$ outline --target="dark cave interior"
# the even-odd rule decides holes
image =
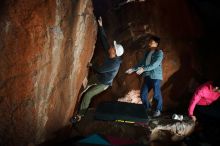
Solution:
[[[142,145],[158,146],[163,145],[180,145],[184,146],[199,145],[219,145],[220,127],[217,120],[212,123],[200,122],[192,123],[191,119],[187,117],[187,110],[195,89],[201,84],[208,81],[215,81],[220,83],[219,39],[220,25],[220,5],[217,0],[111,0],[69,0],[65,1],[59,0],[40,0],[36,1],[22,0],[1,0],[0,11],[0,65],[1,69],[0,78],[0,145],[6,146],[26,146],[73,145],[78,140],[95,133],[106,136],[110,135],[135,141]],[[163,77],[161,88],[163,99],[163,106],[162,117],[146,126],[108,121],[93,120],[94,111],[101,102],[118,101],[140,103],[140,90],[144,80],[136,74],[126,75],[126,70],[138,63],[141,58],[143,58],[147,41],[151,35],[159,36],[161,40],[160,45],[164,52],[163,67]],[[94,71],[87,68],[88,62],[96,63],[100,65],[103,63],[103,47],[98,34],[97,20],[101,15],[109,44],[115,40],[124,46],[121,66],[112,86],[105,91],[95,96],[90,104],[91,110],[79,124],[71,125],[69,120],[76,111],[80,104],[80,94],[88,80],[94,75]],[[183,122],[175,122],[170,118],[173,113],[181,114],[185,117]],[[179,123],[184,127],[182,131],[177,127]],[[149,98],[153,97],[153,91],[149,91]]]

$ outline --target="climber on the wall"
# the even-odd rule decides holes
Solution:
[[[90,65],[93,69],[97,73],[95,81],[95,85],[88,89],[85,94],[82,100],[78,114],[71,118],[71,123],[74,123],[80,121],[81,117],[85,114],[88,108],[92,98],[96,95],[104,91],[110,86],[112,85],[113,80],[117,74],[121,63],[122,62],[120,57],[124,52],[123,46],[121,44],[117,44],[116,41],[114,41],[112,46],[110,46],[107,40],[107,37],[103,28],[102,19],[101,17],[98,19],[99,33],[105,54],[105,59],[104,63],[100,66],[92,65],[90,62]]]
[[[146,50],[144,57],[141,62],[134,67],[127,70],[126,73],[129,74],[135,72],[139,75],[143,74],[142,75],[144,78],[144,83],[142,86],[141,90],[141,94],[140,94],[142,102],[146,109],[146,111],[148,114],[151,110],[151,106],[147,97],[149,92],[151,88],[153,88],[154,94],[153,98],[157,101],[157,104],[156,109],[153,113],[153,117],[157,117],[161,115],[162,107],[162,98],[161,91],[160,87],[162,78],[162,67],[163,53],[162,49],[159,48],[160,38],[156,37],[157,36],[152,36],[149,40],[148,46],[150,50]]]
[[[199,120],[203,120],[207,121],[211,119],[210,118],[220,121],[220,114],[219,116],[220,108],[220,101],[218,100],[220,96],[220,88],[219,90],[220,85],[215,82],[212,82],[210,81],[203,84],[197,88],[190,102],[188,109],[188,116],[195,122],[198,116]],[[194,112],[195,109],[195,114]]]

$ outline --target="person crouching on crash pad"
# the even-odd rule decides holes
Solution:
[[[220,91],[219,87],[220,87],[218,83],[210,81],[208,81],[197,88],[190,102],[188,109],[188,116],[194,121],[198,120],[197,119],[197,117],[202,120],[206,120],[204,121],[210,120],[210,118],[219,120],[220,122],[220,113],[219,115],[220,109],[220,101],[218,100],[220,96]]]

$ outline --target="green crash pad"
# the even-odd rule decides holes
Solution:
[[[148,118],[147,114],[143,105],[142,104],[138,104],[122,102],[101,102],[97,107],[95,113],[95,118],[99,120],[113,121],[120,120],[135,122],[147,122]]]

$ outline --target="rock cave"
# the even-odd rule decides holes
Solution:
[[[129,140],[131,144],[155,146],[166,145],[180,145],[184,146],[199,145],[219,145],[220,125],[209,125],[206,129],[198,122],[193,122],[187,115],[187,111],[190,100],[198,86],[208,80],[220,82],[220,62],[218,57],[220,53],[218,44],[220,11],[220,6],[216,0],[101,0],[37,0],[33,1],[27,0],[1,0],[0,11],[0,109],[0,146],[27,146],[76,145],[77,141],[90,135],[97,134],[103,137],[113,137],[119,139]],[[162,63],[163,77],[161,84],[161,89],[163,100],[163,107],[162,116],[158,119],[149,121],[145,126],[131,123],[111,121],[102,121],[94,119],[95,110],[101,103],[114,101],[138,104],[142,104],[140,97],[140,89],[144,79],[136,74],[126,75],[126,70],[138,63],[144,54],[147,39],[151,35],[159,36],[161,40],[159,47],[163,48],[164,56]],[[121,65],[112,85],[105,91],[95,96],[92,100],[87,113],[80,122],[75,125],[70,124],[70,118],[76,113],[81,101],[81,93],[94,73],[88,66],[89,62],[103,63],[103,53],[101,40],[98,36],[98,24],[97,20],[101,15],[103,24],[109,42],[117,41],[124,46]],[[184,121],[172,120],[173,113],[184,115]],[[148,99],[152,99],[153,91],[149,91]],[[209,136],[202,137],[204,130]]]

